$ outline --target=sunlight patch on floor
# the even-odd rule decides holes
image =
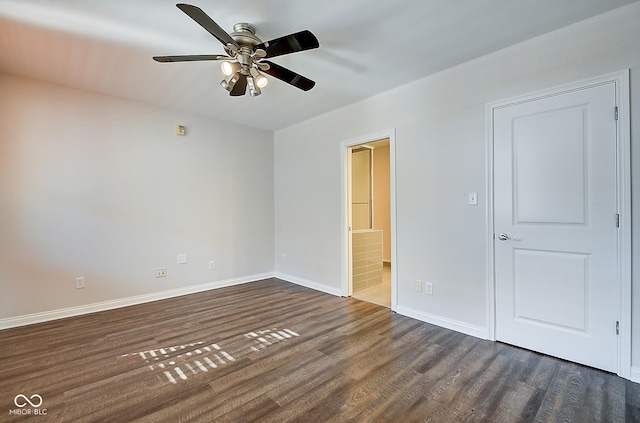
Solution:
[[[202,341],[147,350],[120,355],[124,357],[137,357],[143,360],[148,366],[150,371],[155,372],[161,381],[176,384],[180,380],[187,380],[190,376],[206,372],[235,361],[237,357],[258,352],[272,345],[301,335],[290,329],[282,329],[274,328],[252,331],[227,340],[229,347],[224,349],[217,343],[209,343]]]

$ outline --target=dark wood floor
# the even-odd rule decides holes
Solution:
[[[474,422],[557,422],[640,421],[640,386],[610,374],[499,343],[481,340],[392,313],[389,309],[353,299],[335,297],[273,279],[142,305],[36,325],[0,331],[0,422],[185,422],[189,421],[242,422]],[[24,397],[38,405],[38,394],[43,400],[39,408],[32,407]],[[16,415],[15,398],[25,414]]]

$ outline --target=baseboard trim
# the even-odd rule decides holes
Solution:
[[[630,375],[630,379],[631,381],[636,383],[640,383],[640,367],[631,367]]]
[[[276,272],[274,277],[282,280],[309,288],[336,296],[342,296],[343,294],[341,288],[331,286],[321,283],[308,280],[301,278],[296,277],[286,274]]]
[[[394,310],[399,314],[452,330],[482,339],[487,339],[488,334],[485,328],[473,325],[453,319],[446,318],[436,315],[401,306],[399,306]]]
[[[0,330],[29,325],[98,312],[136,305],[216,289],[257,281],[274,277],[273,273],[269,272],[207,283],[169,290],[102,302],[37,313],[2,319],[0,319]]]

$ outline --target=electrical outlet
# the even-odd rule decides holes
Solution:
[[[85,288],[85,278],[83,277],[76,277],[76,289],[80,289]]]
[[[215,261],[209,261],[209,270],[215,270]]]
[[[161,268],[156,270],[156,278],[159,278],[166,277],[166,268]]]
[[[431,282],[425,282],[424,285],[424,294],[429,295],[433,295],[433,287]]]
[[[422,292],[422,282],[418,280],[416,280],[415,283],[415,291],[418,292]]]

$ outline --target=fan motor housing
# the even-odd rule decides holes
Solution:
[[[263,42],[255,35],[255,27],[248,23],[238,23],[233,26],[234,31],[229,35],[242,47],[247,46],[251,48],[256,45]]]

